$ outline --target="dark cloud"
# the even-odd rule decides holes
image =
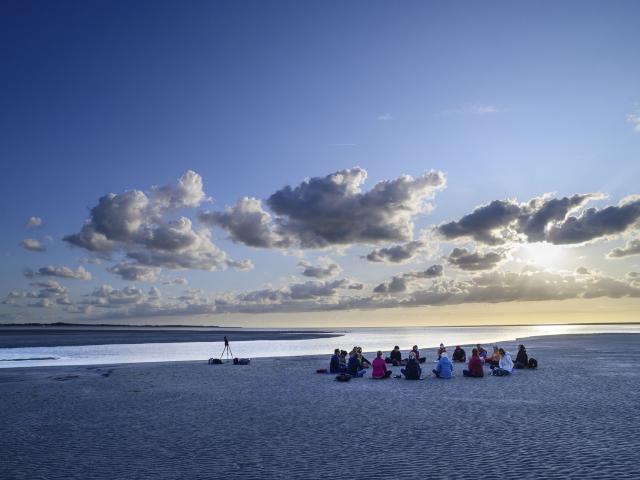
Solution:
[[[33,278],[39,276],[46,276],[63,278],[68,279],[75,279],[84,281],[88,281],[92,279],[91,273],[84,269],[84,267],[80,266],[75,270],[65,266],[56,267],[54,266],[46,266],[39,268],[36,272],[29,269],[24,270],[24,275],[28,278]]]
[[[496,200],[486,205],[478,207],[471,213],[464,216],[458,221],[441,224],[436,230],[446,239],[451,240],[464,237],[471,238],[481,243],[489,245],[501,245],[509,240],[513,240],[533,242],[544,241],[555,243],[579,243],[604,234],[602,232],[590,238],[580,239],[575,235],[571,235],[566,231],[566,226],[573,221],[574,217],[566,217],[571,213],[581,208],[591,200],[603,198],[602,194],[592,193],[574,195],[557,199],[546,196],[535,198],[523,204],[518,203],[514,200]],[[620,207],[608,207],[614,209]]]
[[[114,274],[125,280],[130,281],[151,282],[156,281],[160,268],[150,267],[133,263],[120,263],[106,270]]]
[[[443,275],[443,265],[433,265],[423,271],[413,272],[409,272],[394,276],[391,280],[380,284],[374,288],[374,293],[399,293],[406,292],[415,281],[423,279],[432,279],[440,277]]]
[[[21,241],[20,244],[23,248],[30,251],[41,252],[46,251],[46,246],[36,239],[28,238]]]
[[[489,270],[494,268],[505,258],[503,254],[495,252],[480,253],[476,252],[471,252],[463,248],[454,248],[447,258],[447,260],[450,264],[463,270],[470,271]]]
[[[547,241],[556,244],[573,244],[586,242],[606,236],[623,233],[640,219],[640,199],[618,206],[610,206],[602,209],[590,208],[586,210],[578,217],[571,216],[562,223],[551,227],[547,235]]]
[[[371,262],[398,263],[404,263],[414,258],[425,248],[426,244],[424,241],[418,240],[396,245],[390,247],[375,249],[368,254],[365,258]]]
[[[640,238],[636,239],[633,239],[627,242],[624,247],[619,247],[615,248],[608,253],[606,257],[613,259],[618,259],[634,255],[640,255]]]
[[[332,245],[343,245],[357,243],[377,243],[387,241],[406,241],[411,238],[413,230],[412,218],[427,209],[426,201],[446,185],[443,173],[430,171],[415,179],[409,176],[402,176],[394,180],[379,182],[366,192],[360,190],[367,176],[366,170],[356,167],[351,169],[338,171],[325,177],[314,177],[295,187],[286,186],[269,197],[266,203],[278,217],[276,221],[284,237],[295,239],[304,248],[320,248]]]
[[[303,267],[302,275],[308,277],[316,278],[321,279],[332,277],[338,275],[342,270],[338,264],[334,263],[327,259],[328,260],[323,261],[317,265],[312,265],[311,263],[304,261],[299,262],[299,266]]]

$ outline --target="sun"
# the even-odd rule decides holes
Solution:
[[[523,260],[542,267],[551,268],[560,268],[560,264],[565,260],[565,250],[563,247],[543,242],[525,244],[520,247],[516,255]]]

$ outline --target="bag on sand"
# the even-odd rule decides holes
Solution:
[[[221,359],[214,358],[210,358],[208,361],[208,364],[221,364],[223,363]]]
[[[233,364],[236,365],[249,365],[250,363],[250,359],[238,358],[234,358],[233,360]]]
[[[327,369],[323,368],[322,368],[316,370],[316,373],[323,374],[329,373],[327,371]]]
[[[528,362],[528,368],[531,369],[536,369],[538,365],[538,363],[536,359],[534,358],[530,358]]]
[[[336,381],[345,382],[350,380],[351,379],[351,375],[347,373],[344,373],[337,375],[335,378]]]

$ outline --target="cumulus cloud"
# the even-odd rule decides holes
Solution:
[[[403,244],[399,244],[388,247],[377,249],[375,249],[365,256],[366,259],[371,262],[393,263],[397,264],[401,263],[405,263],[413,259],[425,250],[427,245],[425,241],[421,240],[415,240]]]
[[[207,198],[202,188],[202,179],[196,172],[188,171],[175,184],[152,188],[148,195],[138,190],[127,191],[121,194],[111,193],[100,198],[80,232],[64,237],[65,241],[72,245],[94,252],[105,254],[120,250],[130,259],[145,267],[163,267],[171,269],[197,269],[211,271],[222,268],[248,269],[252,265],[247,261],[233,261],[211,241],[211,233],[206,228],[194,229],[190,219],[182,216],[172,220],[164,219],[165,215],[180,209],[197,207]]]
[[[633,239],[627,242],[624,247],[619,247],[615,248],[608,253],[606,257],[613,259],[618,259],[634,255],[640,255],[640,238],[636,238],[638,239]]]
[[[363,192],[361,188],[367,177],[367,171],[357,167],[325,176],[312,178],[295,187],[286,186],[270,196],[266,203],[277,216],[278,231],[285,237],[294,239],[304,248],[321,248],[332,245],[346,245],[356,243],[378,243],[388,241],[408,241],[413,235],[413,216],[429,211],[430,205],[426,202],[445,186],[445,177],[441,172],[429,171],[415,179],[407,175],[391,180],[379,182],[369,191]]]
[[[443,265],[433,265],[423,271],[404,273],[400,275],[393,276],[391,280],[380,284],[374,288],[374,292],[379,294],[383,293],[387,294],[400,293],[406,292],[416,281],[424,279],[432,279],[440,277],[443,275]]]
[[[306,261],[301,261],[298,265],[303,268],[302,274],[303,276],[321,279],[332,277],[337,275],[342,272],[342,268],[339,265],[328,258],[321,258],[316,266]]]
[[[448,263],[461,269],[469,271],[489,270],[494,268],[505,258],[504,254],[495,252],[480,253],[476,252],[471,252],[463,248],[454,248],[447,258]]]
[[[36,239],[30,238],[26,238],[19,243],[26,250],[38,252],[42,252],[46,251],[46,246]]]
[[[573,244],[582,243],[608,235],[623,232],[640,217],[640,200],[629,201],[618,206],[612,206],[602,209],[590,208],[577,217],[570,215],[585,206],[588,201],[604,198],[602,194],[596,193],[574,195],[557,199],[547,195],[533,199],[525,203],[519,203],[514,200],[496,200],[486,205],[478,207],[471,213],[464,216],[459,220],[442,224],[436,229],[444,238],[450,240],[466,237],[487,245],[500,245],[510,241],[524,241],[533,242],[544,241],[556,244]]]
[[[199,221],[207,225],[220,227],[228,231],[231,239],[235,242],[244,244],[248,246],[266,248],[286,248],[290,246],[291,240],[280,235],[274,231],[271,215],[264,209],[260,200],[253,198],[243,197],[234,206],[226,208],[224,212],[201,212],[198,217]]]
[[[429,210],[430,205],[427,201],[445,186],[445,177],[441,172],[429,171],[415,179],[406,175],[395,179],[377,183],[371,190],[363,192],[361,188],[367,177],[367,172],[357,166],[325,176],[311,178],[294,187],[287,186],[277,191],[267,199],[264,207],[260,200],[246,197],[239,200],[234,206],[226,208],[224,212],[202,212],[198,218],[202,223],[225,229],[233,241],[254,247],[271,248],[287,248],[294,246],[305,248],[323,248],[335,245],[348,245],[358,243],[378,243],[388,241],[408,241],[413,235],[413,217]]]
[[[115,274],[124,280],[130,281],[151,282],[156,281],[160,269],[158,268],[141,265],[134,263],[127,263],[121,262],[107,269],[111,273]]]
[[[551,227],[547,235],[548,241],[555,244],[573,244],[586,242],[603,237],[624,232],[640,219],[640,199],[617,206],[610,206],[602,209],[590,208],[577,217],[571,216],[562,223]]]
[[[63,278],[68,279],[75,279],[84,281],[88,281],[92,279],[91,273],[85,270],[84,267],[80,266],[75,270],[65,266],[56,267],[54,266],[44,266],[35,271],[28,269],[23,272],[27,278],[33,278],[37,276],[46,276]]]
[[[41,226],[43,222],[41,218],[36,216],[33,216],[28,219],[26,226],[28,228],[35,228]]]

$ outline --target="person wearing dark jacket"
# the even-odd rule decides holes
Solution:
[[[479,378],[484,376],[484,371],[482,359],[480,358],[477,347],[472,350],[472,356],[468,363],[468,369],[463,370],[463,376],[468,377],[472,377]]]
[[[405,379],[410,380],[419,380],[421,375],[421,369],[414,353],[411,352],[405,368],[401,369],[401,373],[405,376]]]
[[[349,374],[353,377],[362,377],[366,372],[366,370],[361,368],[361,364],[355,351],[352,351],[349,359],[347,368]]]
[[[330,361],[330,367],[329,369],[330,373],[341,373],[342,371],[340,367],[341,360],[340,357],[340,349],[335,349]]]
[[[521,344],[519,347],[515,363],[514,364],[514,368],[517,369],[523,369],[528,367],[529,360],[528,357],[525,346]]]
[[[395,366],[401,365],[402,361],[402,355],[399,346],[396,345],[392,351],[391,350],[390,355],[391,363]]]
[[[456,346],[452,356],[452,360],[455,362],[460,362],[462,363],[466,361],[466,352],[460,346]]]

